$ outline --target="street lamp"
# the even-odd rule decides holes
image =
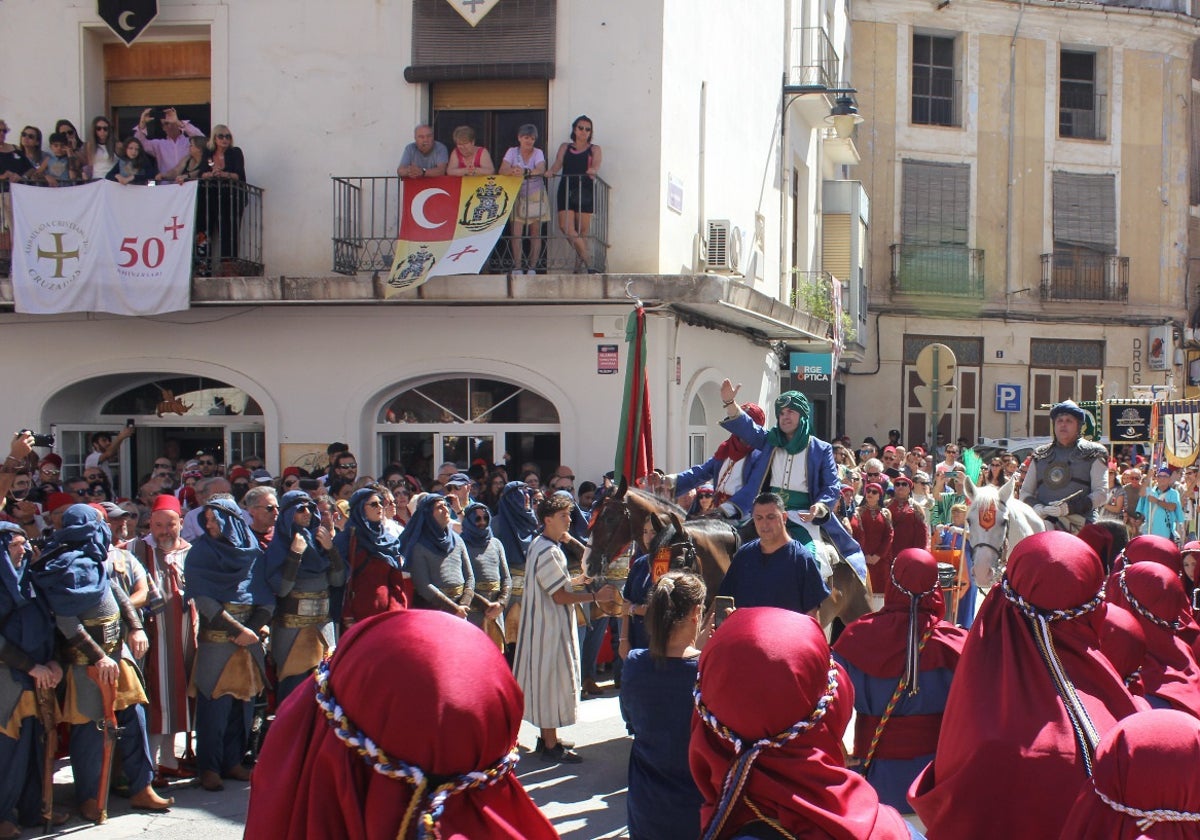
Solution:
[[[845,139],[851,137],[856,126],[864,122],[864,118],[859,114],[851,96],[844,93],[837,98],[829,116],[823,121],[828,125],[833,127],[835,135],[840,139]]]

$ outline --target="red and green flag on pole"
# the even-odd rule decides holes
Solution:
[[[615,461],[614,478],[618,485],[624,476],[630,486],[634,486],[653,470],[652,432],[648,381],[646,373],[646,321],[644,308],[639,304],[627,322],[626,339],[628,347],[625,384],[618,442]]]

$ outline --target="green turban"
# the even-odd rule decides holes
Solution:
[[[775,400],[774,408],[777,425],[769,431],[767,440],[772,446],[784,448],[788,453],[793,455],[805,449],[808,445],[812,429],[812,410],[811,403],[805,395],[797,391],[790,391],[782,394]],[[789,440],[778,427],[778,420],[783,409],[792,409],[798,412],[800,416],[798,427]]]

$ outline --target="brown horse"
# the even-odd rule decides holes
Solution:
[[[652,555],[665,546],[671,548],[671,567],[693,571],[705,579],[710,601],[714,597],[731,559],[741,542],[734,526],[721,520],[695,520],[685,522],[686,512],[679,506],[636,488],[629,488],[624,480],[615,491],[602,499],[593,515],[589,534],[590,552],[587,572],[590,577],[606,580],[609,566],[643,531],[647,519],[652,521],[656,536],[649,547]]]
[[[733,555],[741,545],[737,527],[722,519],[703,519],[684,521],[686,513],[681,507],[640,489],[628,488],[623,480],[616,490],[602,500],[593,515],[590,533],[589,577],[605,578],[609,565],[643,530],[646,520],[651,518],[657,535],[650,548],[651,555],[664,546],[671,546],[671,568],[685,568],[689,566],[688,556],[693,553],[699,567],[696,571],[705,579],[709,601],[716,595]],[[849,564],[839,558],[832,566],[832,574],[827,582],[832,594],[821,604],[819,618],[822,626],[828,626],[837,617],[847,624],[872,610],[864,583]]]

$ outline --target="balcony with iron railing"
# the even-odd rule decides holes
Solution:
[[[1083,301],[1124,302],[1128,301],[1129,281],[1129,258],[1116,255],[1109,255],[1081,247],[1056,247],[1053,253],[1041,255],[1042,274],[1041,283],[1041,298],[1048,301]]]
[[[797,27],[792,30],[792,58],[787,81],[787,85],[812,86],[837,89],[841,80],[840,73],[840,58],[826,30],[820,27]]]
[[[911,294],[982,298],[984,288],[984,251],[961,245],[947,244],[927,245],[923,244],[897,243],[890,246],[892,261],[890,281],[893,294]]]
[[[1094,92],[1093,86],[1089,84],[1079,84],[1066,81],[1061,84],[1059,107],[1059,138],[1099,140],[1105,139],[1105,110],[1106,94]]]
[[[571,273],[588,269],[602,273],[606,270],[609,244],[609,185],[598,177],[582,175],[531,176],[530,182],[538,182],[526,202],[518,202],[513,212],[523,211],[522,219],[530,223],[509,222],[480,273],[487,274],[524,273]],[[401,178],[394,176],[333,176],[333,202],[332,271],[346,275],[391,271],[400,224]],[[581,236],[585,258],[559,229],[558,212],[573,210],[589,219],[587,232]]]
[[[230,180],[206,179],[201,182],[197,192],[193,243],[192,276],[197,277],[261,277],[264,273],[263,250],[263,189],[254,185]],[[13,243],[11,194],[8,181],[0,181],[0,276],[10,276]],[[30,182],[35,186],[51,189],[64,189],[87,182],[58,180],[56,187],[50,187],[43,181]],[[172,189],[174,184],[162,183],[154,185],[128,187],[132,189]]]

